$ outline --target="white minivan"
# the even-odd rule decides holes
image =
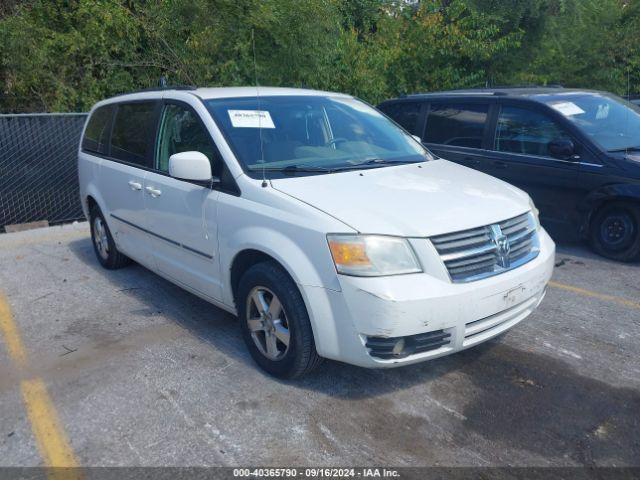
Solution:
[[[372,107],[348,95],[299,89],[253,88],[166,89],[123,95],[97,103],[89,115],[79,150],[79,178],[82,206],[91,226],[92,239],[99,262],[108,269],[120,268],[133,260],[218,307],[237,315],[246,344],[256,363],[275,376],[290,378],[302,375],[328,358],[366,367],[392,367],[432,359],[479,344],[510,329],[534,311],[542,300],[553,269],[555,246],[538,221],[536,208],[523,191],[489,176],[433,156],[418,141]]]

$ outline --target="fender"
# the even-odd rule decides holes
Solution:
[[[327,247],[327,268],[320,271],[301,247],[290,238],[279,231],[261,226],[252,226],[238,230],[220,246],[220,266],[223,277],[225,303],[233,304],[231,281],[231,267],[237,255],[241,252],[248,249],[260,251],[272,257],[280,263],[298,285],[326,288],[339,291],[340,287]],[[326,248],[326,240],[318,234],[318,247]],[[309,250],[317,252],[317,248],[313,248]]]
[[[588,231],[593,212],[595,212],[599,206],[606,202],[615,201],[628,201],[640,203],[640,184],[632,184],[626,183],[624,184],[612,184],[601,187],[591,192],[582,200],[578,206],[578,210],[581,214],[580,234],[584,236],[588,235]]]
[[[318,353],[326,357],[335,358],[335,346],[339,345],[337,324],[326,321],[331,312],[327,295],[333,291],[341,290],[326,243],[326,238],[318,233],[317,244],[309,246],[319,259],[316,266],[298,244],[281,232],[262,226],[244,228],[234,233],[226,243],[220,245],[220,266],[223,284],[223,302],[230,306],[235,306],[231,282],[231,266],[239,253],[248,249],[263,252],[278,261],[296,283],[303,288],[299,289],[307,309]],[[316,253],[323,248],[327,253],[326,259]],[[233,249],[229,248],[233,244]]]

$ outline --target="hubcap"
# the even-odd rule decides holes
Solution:
[[[108,258],[109,253],[109,249],[107,233],[105,225],[100,217],[96,217],[93,224],[94,242],[97,250],[101,258],[105,260]]]
[[[289,348],[290,340],[290,332],[286,314],[278,297],[266,287],[255,287],[250,293],[247,299],[246,320],[252,338],[259,351],[270,360],[278,360],[284,357]]]
[[[627,247],[632,240],[634,232],[634,226],[632,218],[626,212],[622,212],[618,213],[614,213],[603,220],[600,231],[603,242],[607,247],[615,249],[622,249]]]

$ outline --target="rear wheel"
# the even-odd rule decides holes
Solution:
[[[91,233],[94,250],[99,261],[104,268],[111,269],[119,269],[131,263],[130,259],[118,251],[108,226],[101,211],[96,204],[90,210]]]
[[[603,256],[617,261],[630,262],[640,259],[640,206],[628,203],[616,202],[604,206],[595,213],[591,223],[590,234],[591,245],[596,252]]]
[[[322,359],[316,352],[315,343],[307,310],[297,285],[285,271],[275,262],[263,262],[253,266],[244,274],[239,283],[237,299],[239,317],[244,340],[253,359],[268,373],[281,378],[292,378],[299,377],[311,371],[321,363]]]

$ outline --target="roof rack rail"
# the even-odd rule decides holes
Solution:
[[[560,84],[548,84],[544,85],[534,84],[518,84],[510,85],[498,85],[486,87],[473,87],[480,89],[516,89],[537,88],[565,88]]]
[[[164,86],[152,87],[131,91],[127,92],[123,92],[113,96],[120,96],[139,93],[152,92],[170,90],[186,90],[184,91],[196,90],[198,87],[190,85],[166,85]]]

